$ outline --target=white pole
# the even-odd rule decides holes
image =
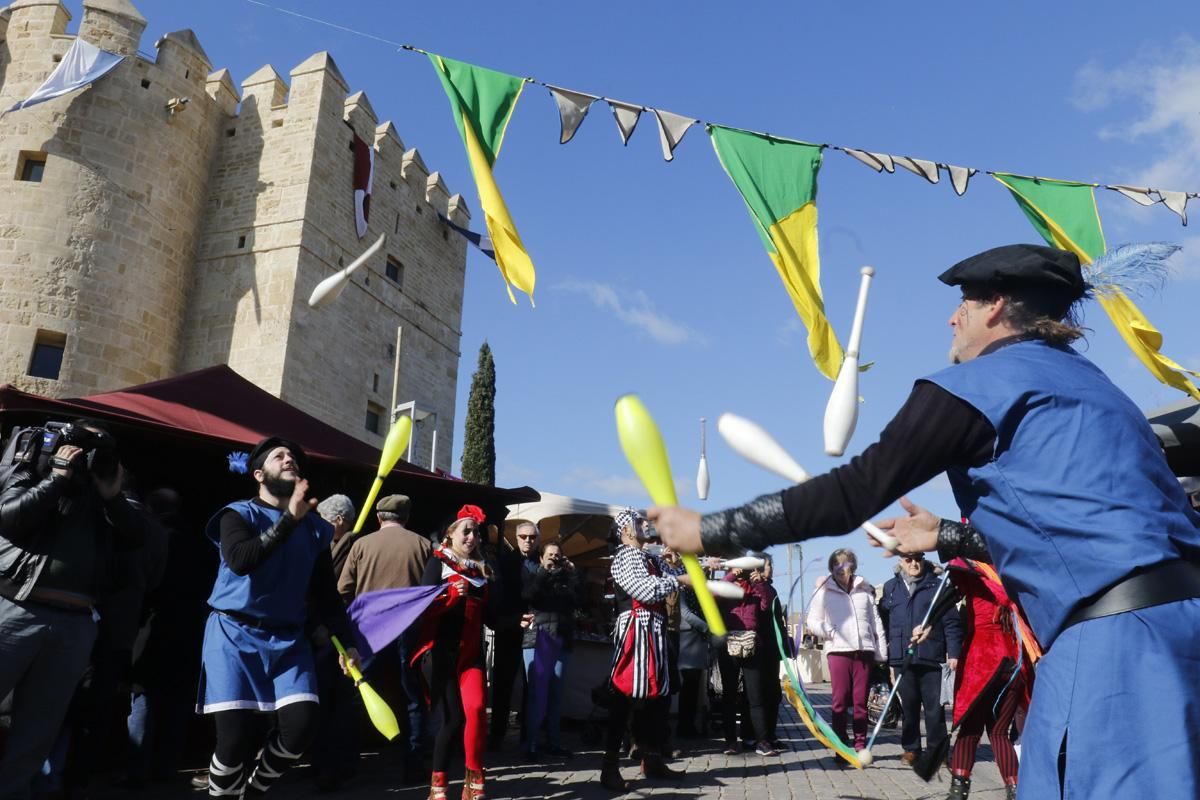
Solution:
[[[436,425],[436,413],[434,416],[435,425],[432,432],[432,441],[431,454],[430,471],[436,472],[436,465],[437,443],[438,433]]]
[[[396,411],[396,407],[398,395],[398,385],[400,370],[400,363],[402,336],[402,326],[398,325],[397,329],[394,362],[394,368],[390,416],[391,422],[395,422],[398,415]],[[411,436],[410,438],[410,447],[411,445]]]

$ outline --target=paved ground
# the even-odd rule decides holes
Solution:
[[[623,761],[623,774],[634,786],[627,798],[648,797],[665,799],[708,798],[715,800],[818,800],[944,798],[949,785],[946,770],[927,785],[899,762],[899,732],[884,730],[875,746],[876,763],[865,770],[840,769],[828,751],[811,738],[793,710],[785,704],[780,717],[780,734],[790,749],[780,757],[767,759],[752,753],[726,757],[718,740],[683,741],[685,752],[672,764],[689,772],[681,783],[653,782],[640,779],[634,762]],[[564,745],[577,751],[573,758],[527,761],[516,757],[516,733],[511,731],[506,744],[510,752],[488,756],[488,798],[534,798],[607,800],[613,796],[598,785],[599,750],[582,742],[581,730],[566,730]],[[402,786],[394,756],[386,752],[363,757],[358,775],[336,793],[318,794],[305,767],[296,768],[270,795],[275,798],[323,798],[420,800],[427,796],[428,786]],[[980,747],[980,760],[973,779],[971,800],[996,800],[1003,797],[1002,785],[987,745]],[[818,708],[828,717],[828,685],[809,687]],[[196,798],[201,795],[158,790],[148,795],[157,798]],[[454,774],[448,800],[457,800],[461,789],[461,773]]]

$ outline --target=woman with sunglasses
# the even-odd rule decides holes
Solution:
[[[826,641],[825,650],[829,667],[832,695],[832,728],[842,741],[846,742],[847,708],[852,707],[854,749],[860,750],[866,747],[868,720],[867,700],[869,689],[869,674],[872,663],[886,659],[887,643],[882,622],[875,604],[874,589],[864,578],[856,575],[857,559],[852,550],[843,548],[833,551],[828,560],[829,575],[819,579],[806,618],[807,627]]]

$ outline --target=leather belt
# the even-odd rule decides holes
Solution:
[[[301,626],[288,623],[276,622],[246,614],[241,612],[214,608],[214,611],[235,621],[245,626],[269,632],[296,634],[302,630]]]
[[[1200,564],[1182,560],[1171,560],[1157,564],[1133,573],[1107,589],[1094,598],[1076,607],[1065,622],[1064,629],[1080,622],[1200,596]]]

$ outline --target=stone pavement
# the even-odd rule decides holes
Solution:
[[[641,780],[635,763],[624,759],[621,770],[634,787],[626,798],[649,797],[671,800],[706,798],[713,800],[873,800],[945,798],[949,778],[945,769],[928,785],[900,763],[899,730],[883,730],[875,747],[875,764],[864,770],[839,768],[828,751],[811,737],[792,708],[785,703],[781,712],[779,732],[789,749],[777,758],[767,758],[751,753],[725,757],[722,743],[716,739],[691,740],[679,743],[685,750],[672,766],[688,770],[686,779],[678,783]],[[523,759],[516,754],[516,732],[511,730],[506,743],[509,752],[488,755],[488,800],[531,798],[609,800],[614,796],[598,785],[599,746],[584,744],[580,729],[566,730],[563,745],[577,752],[571,759]],[[428,794],[428,786],[402,786],[395,758],[386,752],[363,757],[358,775],[337,792],[321,794],[314,789],[308,767],[298,767],[269,795],[275,799],[308,798],[423,800]],[[1003,797],[1002,784],[987,745],[981,746],[972,786],[971,800],[998,800]],[[818,709],[828,718],[828,684],[808,687]],[[452,777],[448,800],[458,800],[461,786],[461,768]],[[186,793],[155,792],[154,798],[189,797]]]

